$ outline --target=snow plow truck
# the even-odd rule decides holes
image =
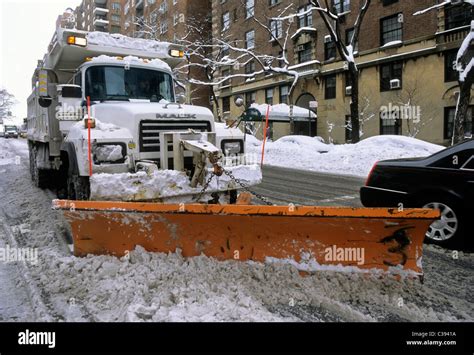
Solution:
[[[261,205],[252,205],[250,186],[260,183],[262,178],[260,166],[246,162],[243,134],[237,129],[216,130],[212,112],[206,108],[186,104],[175,92],[176,84],[172,69],[184,61],[184,49],[178,45],[99,32],[89,32],[58,28],[43,59],[39,61],[32,78],[32,92],[28,100],[27,136],[29,148],[31,177],[36,186],[54,188],[61,199],[53,200],[53,208],[62,210],[71,227],[75,255],[100,254],[124,255],[139,245],[152,252],[174,252],[178,250],[186,257],[204,254],[222,260],[226,259],[289,263],[304,271],[327,269],[358,271],[392,272],[399,274],[422,275],[421,258],[424,235],[430,224],[440,216],[438,211],[423,209],[381,209],[323,208],[312,206],[275,206],[266,201]],[[354,256],[363,253],[363,260]]]

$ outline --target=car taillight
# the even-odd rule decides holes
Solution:
[[[375,169],[378,163],[377,161],[373,166],[372,169],[371,169],[366,181],[365,186],[369,186],[369,183]]]

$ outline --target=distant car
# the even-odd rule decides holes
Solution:
[[[441,151],[431,156],[424,158],[403,159],[383,161],[376,163],[367,179],[366,186],[361,188],[360,195],[362,204],[367,207],[421,207],[439,209],[442,215],[441,219],[432,224],[426,234],[427,240],[435,244],[448,247],[457,247],[469,242],[466,237],[474,237],[474,224],[471,220],[474,216],[474,139],[467,141]]]
[[[18,130],[16,126],[5,126],[5,138],[18,138],[19,136]]]
[[[27,130],[21,130],[19,135],[20,135],[21,138],[27,138]]]

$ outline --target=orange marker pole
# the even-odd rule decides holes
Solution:
[[[261,165],[263,168],[264,159],[265,145],[267,137],[267,133],[269,121],[269,117],[270,105],[267,105],[266,120],[265,124],[263,141],[262,150],[262,154]]]
[[[91,123],[90,96],[87,96],[87,100],[88,120],[88,125],[87,123],[88,131],[88,153],[89,171],[89,176],[92,176],[92,168],[91,149]]]

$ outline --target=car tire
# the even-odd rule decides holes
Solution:
[[[435,209],[439,209],[441,213],[441,219],[433,223],[428,230],[426,234],[425,242],[449,248],[462,248],[464,245],[464,239],[467,222],[465,212],[462,208],[460,202],[455,198],[448,196],[436,196],[436,195],[422,200],[419,207]]]

